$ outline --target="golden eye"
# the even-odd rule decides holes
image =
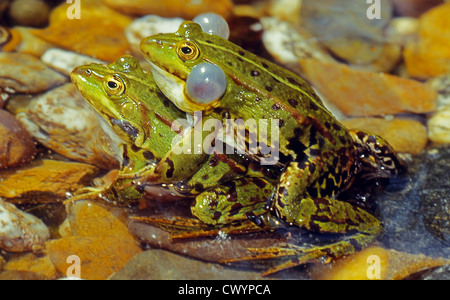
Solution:
[[[189,42],[183,42],[178,46],[177,53],[180,58],[185,61],[187,60],[192,61],[198,58],[199,54],[199,49],[193,44]]]
[[[125,89],[125,85],[121,78],[119,76],[113,75],[111,75],[107,77],[105,81],[105,88],[106,88],[109,95],[120,95],[124,93]]]

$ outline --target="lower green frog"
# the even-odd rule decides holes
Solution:
[[[237,153],[227,154],[217,152],[209,153],[180,153],[174,150],[179,144],[193,139],[195,123],[185,128],[173,127],[175,122],[187,116],[159,91],[151,75],[143,71],[136,59],[126,56],[107,66],[96,64],[80,67],[74,70],[71,77],[80,91],[101,118],[104,129],[110,136],[115,150],[123,165],[115,183],[101,193],[106,197],[111,197],[120,203],[140,199],[145,190],[157,195],[161,193],[181,197],[195,197],[191,210],[195,219],[180,218],[168,220],[150,218],[138,219],[153,224],[177,233],[176,237],[181,238],[216,235],[219,231],[230,234],[266,231],[293,226],[321,234],[335,234],[333,241],[302,247],[292,245],[267,249],[252,249],[255,255],[235,260],[276,259],[283,263],[269,270],[267,274],[309,262],[322,261],[347,255],[371,243],[382,231],[381,222],[369,212],[354,204],[335,198],[352,183],[356,173],[364,173],[369,177],[384,177],[388,174],[397,172],[397,167],[401,165],[391,147],[380,138],[366,133],[340,130],[341,134],[348,134],[349,143],[340,142],[338,147],[315,153],[318,146],[325,142],[320,130],[306,136],[314,140],[313,147],[304,150],[303,158],[314,157],[313,160],[298,159],[291,163],[283,162],[263,167],[250,155]],[[222,122],[228,111],[217,108],[200,122],[216,119]],[[202,139],[213,131],[202,131]],[[305,127],[312,132],[312,127]],[[181,141],[174,143],[179,137]]]

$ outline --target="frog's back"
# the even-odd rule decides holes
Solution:
[[[235,84],[247,90],[246,98],[254,96],[255,99],[242,102],[250,107],[241,107],[237,104],[231,105],[242,111],[246,109],[254,111],[260,109],[262,116],[278,116],[282,123],[281,131],[288,130],[293,132],[285,132],[285,137],[302,136],[305,131],[312,141],[317,140],[315,135],[322,137],[325,143],[332,147],[340,147],[351,143],[351,139],[346,128],[327,110],[318,96],[306,81],[296,74],[250,52],[246,51],[233,43],[216,36],[203,33],[200,37],[192,39],[201,49],[205,61],[220,65],[227,76],[233,80]],[[305,146],[309,146],[308,141],[304,141]],[[294,128],[298,128],[296,133],[291,130]],[[263,110],[271,112],[264,115]]]

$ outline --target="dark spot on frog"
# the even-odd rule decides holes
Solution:
[[[207,180],[209,177],[209,175],[207,174],[203,175],[202,178],[203,180]]]
[[[258,178],[255,178],[253,181],[253,182],[258,188],[262,189],[266,187],[266,183],[265,181]]]
[[[233,62],[228,61],[227,60],[227,64],[230,66],[234,65],[231,63]]]
[[[324,124],[325,127],[329,130],[331,127],[331,125],[327,120]]]
[[[339,124],[335,123],[333,123],[332,126],[336,131],[338,131],[342,130],[341,126]]]
[[[282,108],[281,107],[278,103],[276,103],[272,106],[272,110],[276,111]]]
[[[255,100],[255,102],[259,102],[263,100],[259,97],[256,97]]]
[[[245,54],[245,52],[244,52],[240,50],[239,52],[238,50],[238,54],[242,56],[246,55]]]
[[[284,126],[285,125],[285,121],[282,119],[280,119],[279,122],[279,126],[280,128]]]
[[[270,92],[274,89],[272,87],[268,86],[266,86],[265,89],[269,92]]]
[[[237,60],[241,61],[239,62],[244,62],[244,61],[241,57],[237,57]]]
[[[298,105],[298,101],[294,99],[288,99],[288,103],[294,108],[296,108]]]
[[[376,140],[375,136],[371,135],[370,135],[367,140],[367,142],[372,144],[376,144]]]
[[[255,70],[252,70],[250,73],[250,74],[252,77],[256,77],[260,76],[260,72]]]
[[[310,104],[310,109],[314,111],[318,111],[319,110],[319,106],[315,103],[311,101]]]
[[[280,83],[280,81],[276,78],[272,76],[272,78],[276,83]]]
[[[317,140],[318,140],[318,144],[321,149],[325,144],[325,140],[324,138],[320,136]]]
[[[310,155],[315,157],[320,155],[320,153],[321,153],[319,149],[310,149]]]
[[[308,166],[308,171],[309,169],[310,174],[313,174],[314,173],[316,169],[316,165],[314,163],[310,163]]]
[[[338,166],[339,162],[339,158],[337,157],[336,156],[333,160],[333,164],[332,162],[333,166],[337,167],[335,166]]]
[[[231,208],[229,212],[229,216],[233,216],[238,214],[240,213],[242,208],[243,208],[243,205],[239,203],[235,203]]]
[[[209,40],[206,40],[207,43],[212,44],[213,44],[213,42]]]
[[[346,144],[348,141],[346,136],[340,136],[338,137],[339,141],[343,144]]]
[[[144,150],[143,155],[146,160],[153,160],[155,158],[153,153],[149,151],[145,151]]]
[[[166,162],[169,167],[169,168],[166,172],[166,177],[168,178],[172,178],[173,176],[174,170],[175,170],[173,161],[171,159],[167,159]]]
[[[264,62],[262,62],[262,66],[267,69],[270,67]]]
[[[112,118],[110,118],[112,124],[119,127],[123,131],[128,135],[133,138],[135,138],[138,136],[139,132],[138,130],[127,121],[123,120],[119,120]]]
[[[318,191],[318,189],[314,186],[316,185],[310,185],[307,190],[308,194],[313,198],[317,198],[319,196]]]
[[[128,156],[128,149],[129,148],[125,147],[123,149],[123,156],[122,165],[124,166],[128,166],[130,162],[130,160]]]
[[[222,215],[219,211],[215,211],[212,217],[213,220],[218,220]]]
[[[164,100],[163,103],[163,104],[166,108],[170,106],[170,104],[168,100]]]
[[[204,187],[202,183],[196,183],[194,186],[195,191],[199,192],[204,190]]]

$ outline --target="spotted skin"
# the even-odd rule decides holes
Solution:
[[[306,250],[293,247],[286,249],[277,248],[255,251],[256,255],[244,259],[255,259],[274,256],[290,257],[288,261],[277,270],[326,257],[331,258],[341,257],[367,246],[382,232],[382,224],[376,217],[356,205],[339,199],[340,195],[350,187],[358,175],[368,178],[385,178],[397,175],[401,164],[392,148],[382,138],[360,131],[350,131],[333,117],[313,90],[304,80],[295,74],[251,53],[220,37],[203,33],[197,23],[184,22],[175,34],[161,34],[144,39],[141,43],[141,51],[152,64],[155,76],[159,77],[159,87],[178,108],[189,113],[200,109],[207,114],[221,110],[233,119],[277,119],[279,127],[278,145],[280,152],[279,164],[275,167],[281,172],[264,177],[273,187],[275,194],[267,201],[253,204],[259,224],[266,228],[265,224],[280,222],[287,226],[293,226],[319,233],[336,234],[338,241],[326,245],[312,246]],[[227,226],[239,221],[243,223],[249,220],[247,213],[248,205],[236,204],[227,187],[223,185],[197,196],[192,214],[213,227]],[[221,98],[207,104],[198,104],[183,92],[173,93],[168,87],[183,91],[192,68],[204,62],[218,65],[227,76],[227,90]],[[232,181],[237,186],[253,186],[254,182]],[[189,47],[189,56],[184,55],[181,47]],[[241,193],[242,201],[247,202],[245,193]],[[246,136],[246,144],[251,144],[251,138]],[[260,209],[264,202],[265,215]]]

